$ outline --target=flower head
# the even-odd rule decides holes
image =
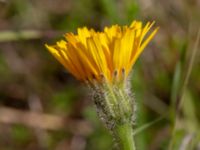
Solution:
[[[58,41],[55,45],[52,46],[46,45],[47,48],[66,69],[79,80],[92,82],[94,79],[99,82],[102,82],[102,80],[105,80],[112,84],[114,80],[121,81],[126,79],[131,70],[131,69],[138,57],[149,42],[153,37],[157,31],[157,28],[151,32],[148,36],[146,36],[148,32],[154,24],[149,22],[143,27],[142,22],[138,21],[133,21],[130,26],[124,26],[114,25],[110,27],[105,27],[103,32],[99,32],[89,29],[85,27],[81,28],[78,28],[77,34],[69,33],[64,34],[65,40]]]
[[[98,32],[91,29],[87,29],[86,27],[78,28],[77,34],[70,33],[64,34],[65,40],[58,41],[55,45],[52,46],[46,45],[47,48],[66,69],[79,80],[87,82],[89,86],[92,89],[93,99],[96,106],[98,115],[109,129],[119,145],[120,149],[126,150],[130,149],[130,150],[134,149],[132,130],[132,126],[136,117],[136,106],[135,101],[130,92],[130,90],[125,81],[129,74],[132,67],[143,50],[157,32],[158,28],[155,29],[147,35],[154,23],[148,22],[144,27],[140,21],[133,21],[130,26],[122,26],[114,25],[110,27],[105,27],[102,32]]]

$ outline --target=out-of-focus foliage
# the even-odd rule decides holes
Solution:
[[[65,32],[76,32],[76,28],[82,26],[92,27],[99,31],[105,26],[112,24],[128,24],[135,19],[141,20],[145,22],[155,20],[156,24],[160,29],[153,41],[146,49],[135,66],[130,80],[138,108],[137,120],[135,126],[140,127],[149,123],[162,116],[165,119],[158,121],[136,135],[137,146],[139,150],[166,150],[170,144],[172,146],[172,150],[181,149],[189,150],[200,149],[200,111],[198,110],[200,106],[200,57],[199,47],[193,59],[195,63],[191,66],[189,65],[191,61],[198,30],[200,26],[200,0],[175,0],[160,1],[154,0],[150,1],[146,0],[135,1],[131,0],[20,0],[0,0],[0,118],[0,149],[9,150],[19,150],[23,149],[30,150],[50,149],[55,150],[109,150],[112,146],[112,140],[109,134],[98,119],[90,95],[85,86],[74,79],[47,51],[44,46],[45,43],[53,43],[56,39],[60,39]],[[177,102],[181,99],[182,103],[179,111],[180,115],[176,114],[176,108]],[[187,84],[183,84],[190,68],[192,69]]]

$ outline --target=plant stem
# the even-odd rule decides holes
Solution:
[[[131,124],[127,124],[129,123],[125,124],[121,124],[117,125],[114,132],[115,132],[118,144],[119,144],[120,150],[136,150],[135,144],[133,136],[133,130]]]

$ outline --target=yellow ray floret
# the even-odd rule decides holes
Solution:
[[[149,21],[145,26],[142,26],[142,22],[138,21],[133,21],[130,26],[122,26],[114,25],[110,27],[105,27],[103,32],[97,32],[92,29],[90,30],[85,27],[81,28],[78,28],[77,35],[70,33],[65,34],[65,40],[58,41],[55,45],[52,46],[46,45],[47,48],[64,67],[73,75],[79,80],[92,82],[92,81],[96,80],[99,82],[107,81],[111,83],[116,80],[120,81],[126,79],[132,67],[139,56],[144,49],[157,32],[158,28],[157,28],[152,31],[147,35],[150,30],[154,24],[154,22],[150,23]]]

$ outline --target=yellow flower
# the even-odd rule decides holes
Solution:
[[[63,64],[66,69],[79,80],[91,82],[95,80],[99,82],[105,81],[105,80],[112,84],[114,80],[120,81],[125,80],[130,72],[132,67],[140,54],[156,33],[158,29],[153,30],[147,37],[146,35],[149,30],[153,26],[154,22],[152,23],[148,22],[145,26],[142,26],[142,22],[138,21],[133,21],[130,26],[124,26],[114,25],[110,27],[105,27],[103,32],[98,32],[91,29],[87,29],[86,27],[78,28],[77,35],[72,33],[67,33],[64,35],[65,39],[57,42],[56,45],[50,46],[46,45],[47,49],[51,52],[60,63]]]

